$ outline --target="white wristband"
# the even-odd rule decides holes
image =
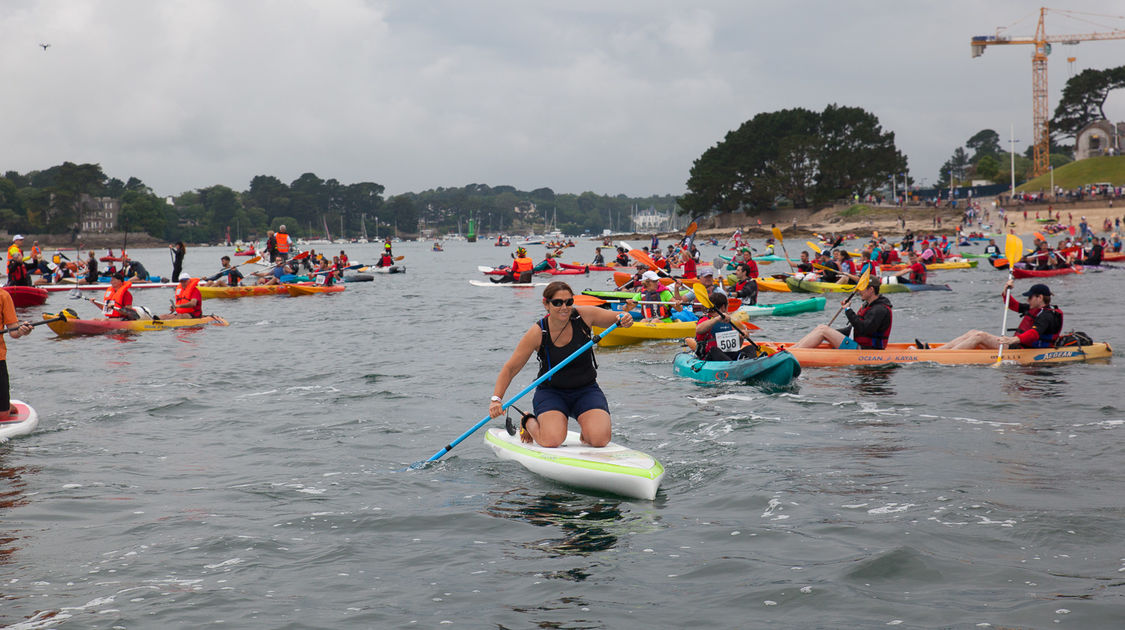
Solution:
[[[495,402],[502,402],[502,398],[498,396],[494,395],[492,395],[490,399],[490,401]]]

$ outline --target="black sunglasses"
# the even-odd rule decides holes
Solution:
[[[570,298],[566,300],[558,299],[550,299],[550,304],[556,307],[568,306],[573,306],[574,302],[574,298]]]

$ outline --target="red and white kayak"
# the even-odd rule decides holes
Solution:
[[[1072,274],[1082,273],[1082,266],[1076,266],[1054,269],[1043,270],[1023,269],[1018,267],[1012,270],[1013,277],[1017,279],[1026,278],[1032,278],[1049,277]]]
[[[70,284],[42,285],[39,287],[48,292],[53,292],[72,291],[76,289],[79,291],[105,291],[111,284],[80,284],[68,283]],[[149,283],[135,283],[130,286],[130,290],[158,288],[173,288],[178,286],[178,283],[169,282],[163,283],[147,282]]]
[[[39,417],[37,413],[31,406],[19,400],[11,399],[10,404],[17,409],[17,414],[9,419],[0,421],[0,443],[4,442],[11,438],[27,434],[33,431],[37,426],[39,421]]]
[[[41,305],[45,303],[48,293],[45,289],[37,287],[19,286],[8,286],[0,288],[8,293],[12,298],[15,308]]]

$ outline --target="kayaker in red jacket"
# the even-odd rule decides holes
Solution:
[[[899,278],[899,282],[911,284],[926,284],[927,271],[925,266],[916,252],[911,251],[909,255],[910,265],[905,269],[893,275]]]
[[[1056,338],[1062,329],[1063,321],[1062,311],[1051,305],[1052,292],[1046,284],[1035,284],[1023,295],[1028,298],[1028,303],[1021,303],[1009,295],[1013,282],[1009,280],[1002,295],[1006,296],[1008,308],[1021,314],[1023,317],[1014,336],[999,336],[980,330],[972,330],[943,345],[934,347],[933,349],[969,349],[982,348],[997,349],[1002,345],[1006,348],[1041,348],[1052,347]]]

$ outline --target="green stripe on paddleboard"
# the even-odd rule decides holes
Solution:
[[[653,458],[653,466],[647,470],[603,462],[596,462],[544,453],[511,443],[490,433],[486,433],[486,440],[507,450],[541,460],[563,464],[575,467],[617,474],[623,474],[650,479],[654,479],[663,474],[664,470],[660,462]]]

